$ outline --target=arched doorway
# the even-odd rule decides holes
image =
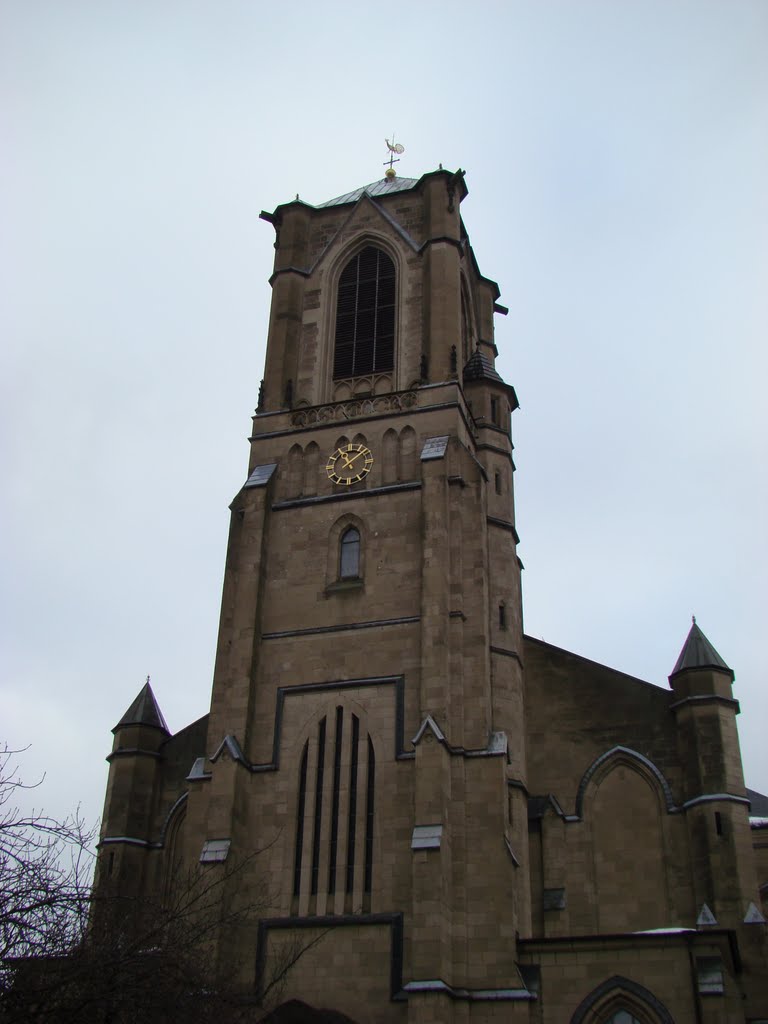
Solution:
[[[316,1009],[299,1000],[292,999],[280,1005],[261,1019],[258,1024],[357,1024],[353,1020],[340,1012],[329,1009]]]
[[[673,1019],[662,1003],[648,990],[641,985],[622,976],[615,976],[598,985],[579,1005],[572,1017],[570,1024],[674,1024]]]

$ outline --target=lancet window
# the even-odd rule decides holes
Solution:
[[[360,533],[355,527],[349,527],[342,535],[339,548],[339,579],[357,579],[360,575]]]
[[[335,335],[333,377],[339,379],[389,371],[393,369],[394,358],[396,277],[394,263],[385,252],[375,246],[366,246],[347,263],[341,275],[338,288]]]

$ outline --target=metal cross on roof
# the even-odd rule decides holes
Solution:
[[[394,133],[392,142],[385,138],[385,142],[389,151],[389,159],[383,163],[389,167],[388,175],[394,174],[393,163],[395,162],[399,162],[399,157],[404,151],[404,146],[395,142]]]

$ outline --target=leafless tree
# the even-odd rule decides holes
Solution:
[[[95,830],[87,828],[78,812],[62,821],[42,813],[27,814],[19,809],[17,799],[22,791],[37,788],[23,784],[18,773],[18,757],[22,752],[3,747],[0,751],[0,964],[3,970],[10,961],[26,957],[58,955],[69,951],[82,938],[88,915],[88,899],[94,856],[89,852],[95,837]]]
[[[243,990],[241,966],[235,955],[213,961],[214,937],[227,933],[231,949],[252,950],[256,924],[273,901],[269,893],[250,882],[257,852],[244,859],[177,872],[173,886],[160,900],[150,900],[104,886],[92,889],[95,831],[85,827],[79,813],[61,821],[43,814],[23,814],[16,805],[24,787],[16,767],[20,751],[0,750],[0,1024],[72,1024],[85,1021],[95,1024],[160,1024],[181,1020],[201,1024],[226,1019],[239,1024],[263,1019],[266,996],[278,994],[288,973],[318,939],[284,946],[271,964],[260,999]]]

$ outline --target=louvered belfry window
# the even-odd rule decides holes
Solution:
[[[395,267],[389,255],[374,246],[367,246],[351,259],[344,269],[339,282],[336,321],[333,378],[338,379],[389,371],[393,370],[395,323]]]

